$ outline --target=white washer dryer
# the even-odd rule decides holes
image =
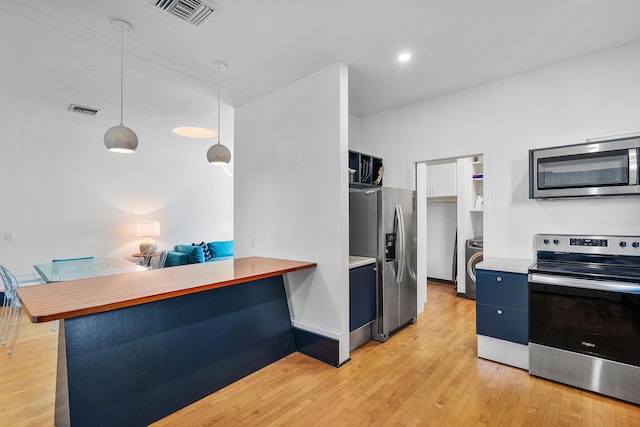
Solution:
[[[465,292],[465,296],[470,299],[476,299],[476,264],[483,260],[483,237],[475,237],[466,241],[465,248],[466,272]]]

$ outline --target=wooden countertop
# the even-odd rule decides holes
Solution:
[[[294,271],[316,267],[316,263],[257,257],[243,258],[174,267],[71,281],[51,283],[19,288],[17,292],[27,313],[34,324],[59,319],[70,318],[132,306],[150,302],[280,275]]]

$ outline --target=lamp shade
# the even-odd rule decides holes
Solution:
[[[121,153],[133,153],[138,145],[138,138],[134,131],[127,127],[120,124],[120,125],[109,128],[104,135],[104,143],[109,151]]]
[[[224,145],[219,143],[213,145],[208,149],[207,154],[207,158],[209,163],[217,165],[229,164],[231,158],[231,154],[229,149]]]
[[[160,227],[158,221],[145,221],[137,223],[137,236],[143,237],[160,236]]]

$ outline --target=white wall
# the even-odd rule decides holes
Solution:
[[[0,43],[5,61],[0,69],[2,99],[0,110],[3,125],[0,146],[1,165],[0,170],[0,262],[17,274],[33,272],[32,265],[58,258],[93,255],[127,257],[138,251],[140,238],[136,236],[136,222],[143,220],[160,220],[161,235],[155,239],[160,249],[169,248],[176,244],[233,238],[233,179],[225,170],[208,164],[205,153],[213,140],[189,140],[172,134],[163,119],[170,117],[175,124],[193,119],[205,121],[216,129],[216,87],[184,75],[130,55],[125,55],[125,123],[139,135],[139,148],[134,154],[126,155],[107,152],[103,142],[104,131],[119,123],[120,105],[120,55],[117,49],[87,39],[75,44],[77,36],[10,14],[0,14],[0,21],[6,34],[15,34]],[[223,104],[222,117],[223,141],[233,152],[233,109]],[[70,103],[94,106],[102,109],[94,118],[66,111]],[[150,95],[168,83],[175,85],[175,90],[160,102],[149,102]],[[41,41],[37,46],[25,46],[18,34],[25,28],[36,33]],[[104,63],[104,74],[97,75],[82,73],[88,63]],[[42,66],[36,69],[28,65],[34,57],[43,57]],[[5,233],[13,233],[13,241],[5,241]],[[78,47],[72,52],[67,52],[71,45]],[[212,107],[203,110],[203,101]],[[233,173],[232,164],[227,169]]]
[[[431,278],[452,281],[452,273],[453,251],[455,243],[457,219],[457,205],[455,201],[427,201],[427,231],[429,238],[427,241],[427,276]]]
[[[137,251],[140,238],[136,236],[136,222],[143,220],[159,220],[162,234],[155,239],[160,249],[171,248],[174,244],[233,238],[233,180],[222,168],[209,165],[206,159],[206,145],[185,143],[177,144],[161,143],[148,139],[144,127],[136,128],[140,138],[139,149],[131,155],[117,154],[107,151],[102,142],[103,128],[90,125],[73,126],[73,132],[69,132],[69,124],[43,120],[36,126],[31,125],[31,118],[15,113],[4,114],[8,121],[17,125],[5,128],[1,154],[5,162],[0,171],[2,210],[0,217],[0,262],[16,273],[31,273],[33,263],[49,262],[53,258],[84,256],[113,256],[126,258]],[[13,241],[3,240],[6,232],[13,233]],[[225,142],[233,152],[233,144],[230,138]],[[231,108],[227,113],[231,121],[233,112]]]
[[[360,118],[349,114],[349,121],[348,138],[349,149],[356,151],[361,151],[362,146],[361,135],[361,123]]]
[[[316,270],[298,272],[287,276],[287,289],[292,321],[296,327],[340,340],[340,362],[348,359],[348,312],[348,142],[347,69],[344,65],[336,64],[241,107],[236,110],[235,207],[236,256],[264,256],[318,262]]]
[[[540,201],[528,200],[528,149],[583,142],[588,138],[640,130],[638,115],[640,107],[640,43],[635,43],[464,91],[362,118],[361,138],[364,149],[381,155],[385,161],[385,185],[414,188],[413,161],[451,157],[474,152],[491,152],[490,164],[485,164],[485,171],[494,174],[485,181],[485,194],[491,194],[491,209],[483,213],[494,226],[485,230],[485,256],[533,258],[532,243],[534,233],[640,234],[636,219],[640,198],[617,198]]]

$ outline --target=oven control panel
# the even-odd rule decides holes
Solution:
[[[616,255],[640,256],[640,236],[599,236],[577,235],[559,235],[539,234],[534,237],[534,249],[538,252],[557,252],[574,253]]]
[[[591,246],[608,247],[608,239],[601,239],[581,238],[570,238],[569,241],[571,246]]]

